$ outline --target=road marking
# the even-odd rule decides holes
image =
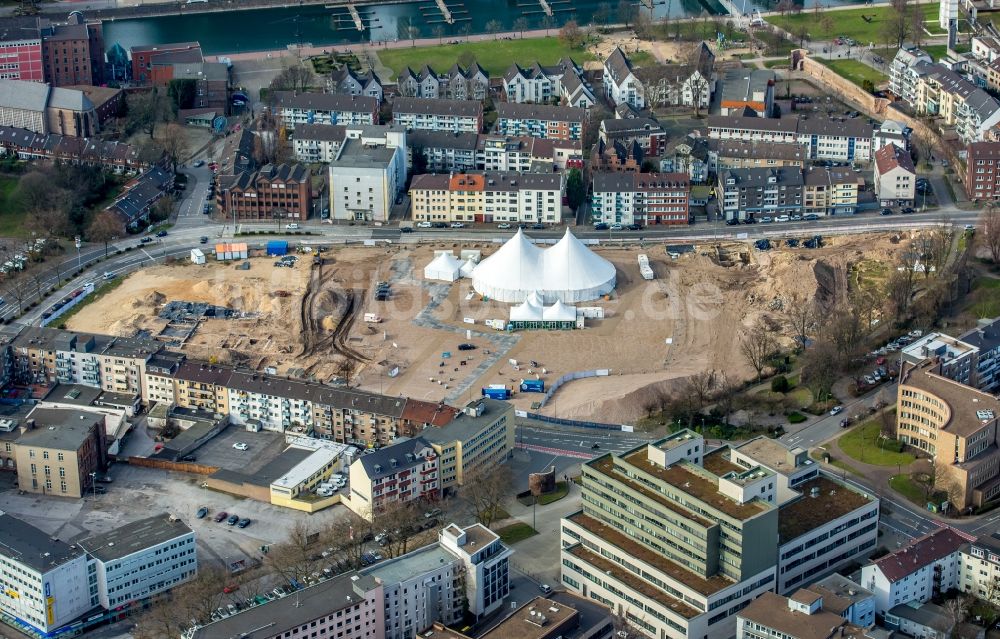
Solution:
[[[566,450],[535,445],[520,443],[516,447],[531,451],[548,453],[558,457],[570,457],[582,459],[592,459],[593,455],[577,451]]]

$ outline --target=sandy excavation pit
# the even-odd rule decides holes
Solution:
[[[86,307],[69,321],[72,330],[131,335],[142,329],[157,334],[165,323],[155,315],[168,300],[200,301],[256,313],[256,319],[203,320],[183,349],[189,356],[254,367],[276,366],[281,373],[303,374],[324,382],[347,374],[361,389],[457,403],[479,396],[481,386],[492,383],[516,384],[532,370],[549,384],[566,372],[610,368],[611,376],[575,381],[564,386],[541,412],[621,423],[641,416],[644,399],[688,375],[713,368],[739,377],[753,374],[738,352],[739,332],[765,314],[778,326],[782,318],[774,299],[815,298],[827,310],[846,297],[849,265],[864,259],[891,262],[904,245],[891,243],[888,235],[829,238],[822,250],[781,249],[761,254],[742,245],[699,245],[696,251],[671,260],[661,245],[597,249],[598,254],[616,264],[618,284],[610,299],[581,304],[604,307],[605,320],[587,320],[587,329],[570,331],[522,331],[507,337],[485,326],[483,320],[508,318],[509,305],[472,296],[471,279],[453,283],[423,282],[423,267],[433,259],[433,249],[473,248],[445,243],[417,247],[333,248],[322,254],[324,265],[313,267],[311,255],[302,255],[294,268],[274,268],[274,258],[253,258],[250,271],[237,271],[232,264],[157,266],[134,273],[97,305]],[[652,282],[640,279],[637,254],[649,255],[656,277]],[[372,295],[377,281],[391,282],[390,299],[377,302]],[[520,392],[513,402],[525,410],[542,395]],[[364,322],[366,312],[380,316],[381,323]],[[458,351],[459,343],[475,343],[475,351]],[[497,246],[478,243],[485,257]],[[518,359],[522,369],[514,370],[507,360]]]

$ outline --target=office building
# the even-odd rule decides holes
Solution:
[[[420,129],[432,131],[442,131],[454,133],[468,132],[477,133],[483,129],[483,104],[477,100],[446,99],[436,98],[396,98],[392,105],[392,115],[394,124],[406,130]]]
[[[330,214],[333,219],[372,222],[388,222],[393,204],[402,190],[408,176],[406,131],[396,123],[390,126],[350,127],[345,131],[345,138],[329,166]]]
[[[891,142],[876,152],[873,167],[875,192],[881,206],[910,206],[914,203],[916,191],[916,171],[909,153]]]
[[[721,476],[701,465],[706,452],[704,438],[686,429],[619,455],[605,454],[582,465],[582,510],[562,520],[562,585],[621,612],[631,627],[651,637],[724,639],[736,633],[736,614],[757,597],[774,588],[779,520],[774,473],[761,467]]]
[[[229,220],[240,221],[276,222],[281,220],[298,221],[307,220],[312,210],[312,188],[310,172],[306,165],[296,164],[265,165],[255,172],[244,172],[230,176],[219,176],[216,200],[220,210]]]
[[[484,397],[469,404],[447,424],[440,427],[424,429],[421,434],[437,454],[442,490],[449,490],[464,483],[466,475],[489,470],[499,464],[505,463],[513,453],[515,438],[514,406],[506,402]]]
[[[359,95],[280,91],[275,91],[273,97],[273,110],[277,118],[287,130],[292,131],[300,124],[369,125],[377,124],[379,119],[379,101],[373,97]]]
[[[563,140],[582,140],[587,120],[587,109],[574,107],[533,104],[500,103],[496,105],[497,117],[494,133],[506,136],[522,136]]]
[[[42,43],[40,35],[25,34],[4,34],[0,39],[0,80],[18,80],[36,82],[45,82],[42,52]]]
[[[101,606],[108,610],[138,602],[195,578],[197,571],[197,553],[194,533],[184,522],[172,515],[162,513],[120,526],[106,533],[89,537],[76,543],[94,560]]]
[[[104,474],[107,467],[107,443],[104,418],[101,414],[80,410],[45,408],[34,408],[21,427],[21,434],[13,444],[13,449],[20,490],[32,493],[79,498],[96,485],[96,478]]]
[[[900,350],[903,361],[912,364],[920,364],[934,360],[938,366],[938,374],[967,386],[995,394],[1000,388],[1000,320],[983,319],[978,321],[977,326],[963,333],[957,338],[938,332],[932,332],[917,339]]]
[[[187,64],[200,63],[205,61],[199,42],[181,42],[152,45],[140,45],[131,47],[129,57],[131,64],[130,74],[132,83],[138,86],[165,86],[170,78],[163,75],[171,73],[173,64]]]
[[[423,437],[408,438],[361,457],[351,464],[349,477],[350,495],[343,503],[359,516],[370,521],[385,510],[417,501],[436,501],[440,496],[441,485],[438,455]]]
[[[612,173],[594,173],[592,193],[592,213],[594,221],[615,224],[632,225],[688,224],[689,220],[690,179],[686,173],[642,173],[634,172]]]

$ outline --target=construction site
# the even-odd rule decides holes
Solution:
[[[343,383],[386,394],[459,404],[480,395],[486,385],[505,385],[517,390],[522,380],[539,379],[548,388],[562,376],[600,368],[602,375],[567,382],[542,405],[540,392],[515,392],[511,400],[518,408],[563,417],[622,423],[637,418],[648,395],[666,391],[684,377],[706,370],[725,370],[730,375],[747,379],[755,373],[738,353],[741,331],[763,321],[788,345],[792,344],[781,311],[790,300],[814,300],[822,312],[844,303],[860,272],[870,279],[863,284],[875,288],[908,244],[909,236],[873,234],[826,238],[819,249],[783,246],[760,252],[750,243],[712,243],[671,246],[652,244],[595,248],[595,253],[614,264],[617,274],[615,290],[589,305],[602,309],[603,319],[586,318],[583,329],[505,331],[490,327],[505,324],[512,305],[483,298],[473,290],[471,279],[443,282],[423,280],[421,270],[439,250],[479,249],[487,257],[499,246],[490,242],[446,243],[368,247],[338,245],[277,267],[272,258],[249,258],[249,268],[235,268],[231,262],[153,266],[133,273],[97,305],[85,307],[68,321],[69,330],[128,336],[143,334],[161,340],[191,357],[329,383]],[[653,279],[642,278],[637,257],[645,253]]]

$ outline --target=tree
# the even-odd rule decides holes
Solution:
[[[493,467],[480,467],[465,472],[460,494],[470,506],[477,521],[487,527],[496,520],[500,511],[500,507],[503,501],[510,496],[512,484],[512,474],[508,465],[498,465]]]
[[[426,521],[421,510],[412,502],[397,503],[391,503],[373,516],[373,530],[384,530],[389,532],[389,541],[385,547],[390,557],[396,557],[407,554],[409,543],[413,536],[422,530],[422,524]]]
[[[313,84],[314,80],[314,74],[309,68],[300,64],[295,64],[285,68],[274,77],[269,86],[272,93],[275,91],[303,91]]]
[[[776,343],[772,333],[759,321],[753,328],[743,331],[739,346],[740,352],[751,367],[757,372],[758,382],[762,376],[762,372],[768,360],[775,351]]]
[[[793,293],[784,305],[785,318],[794,339],[804,348],[807,340],[807,333],[815,321],[815,301],[797,293]]]
[[[443,38],[445,34],[445,28],[441,25],[436,25],[433,29],[433,33],[434,37],[438,38],[439,44],[443,44]]]
[[[811,391],[816,401],[823,401],[830,397],[833,385],[839,376],[839,363],[836,351],[831,342],[823,339],[814,344],[812,348],[806,351],[801,357],[802,369],[800,380]]]
[[[791,28],[790,33],[793,37],[794,40],[798,41],[800,48],[804,47],[804,43],[809,37],[809,23],[805,21],[801,21],[793,24]]]
[[[779,13],[783,16],[794,9],[795,5],[794,0],[779,0],[775,8]]]
[[[705,409],[716,387],[717,382],[716,371],[701,371],[685,379],[681,389],[681,396],[686,398],[691,410],[689,414],[689,427],[694,425],[694,418]]]
[[[176,123],[171,123],[166,126],[163,137],[159,140],[167,159],[170,162],[172,171],[176,172],[178,163],[188,152],[188,140],[182,127]]]
[[[972,598],[964,594],[960,594],[946,601],[943,606],[947,613],[952,623],[952,631],[956,631],[958,625],[964,622],[973,603]]]
[[[1000,208],[996,207],[993,203],[989,203],[983,211],[980,217],[980,230],[983,243],[989,251],[992,262],[996,265],[1000,265]]]
[[[312,548],[319,535],[309,529],[307,524],[301,520],[297,520],[291,528],[285,541],[279,544],[272,544],[265,558],[265,564],[271,572],[278,575],[286,582],[290,583],[293,579],[300,582],[317,569],[319,560],[316,552]]]
[[[892,313],[893,317],[898,321],[904,318],[909,309],[914,287],[913,280],[913,268],[909,265],[902,265],[891,273],[885,284],[885,293],[890,306],[888,310]]]
[[[925,29],[923,20],[924,14],[917,6],[910,12],[911,26],[911,39],[913,44],[918,47],[922,44],[925,33]]]
[[[154,87],[149,91],[128,94],[126,98],[126,115],[125,132],[130,135],[138,131],[147,132],[152,139],[156,123],[170,120],[174,115],[168,98],[165,93]]]
[[[474,54],[469,50],[463,50],[459,55],[457,61],[459,65],[465,69],[472,67],[476,63],[476,59]]]
[[[568,20],[562,27],[559,32],[559,39],[567,48],[577,48],[582,46],[583,42],[583,35],[576,20]]]
[[[167,88],[167,95],[171,102],[172,109],[175,113],[179,110],[193,108],[197,94],[197,80],[193,79],[183,78],[181,79],[171,79]]]
[[[25,303],[31,297],[31,283],[28,278],[16,276],[4,289],[8,296],[16,302],[19,316],[23,311],[23,307]]]
[[[892,9],[887,16],[885,21],[882,26],[882,36],[887,43],[894,44],[896,48],[901,48],[910,34],[912,23],[907,0],[894,0]]]
[[[492,19],[487,22],[485,26],[486,33],[490,33],[495,35],[499,33],[504,29],[504,25],[500,20],[496,19]]]
[[[575,213],[585,200],[586,196],[586,187],[584,183],[581,171],[575,168],[571,169],[567,177],[566,190],[567,203],[571,210]]]
[[[110,242],[120,237],[123,237],[125,233],[124,225],[118,216],[107,210],[97,213],[92,221],[87,230],[87,240],[91,242],[103,242],[105,246],[105,256],[108,256],[108,247]]]
[[[529,27],[529,23],[526,17],[521,16],[514,20],[513,25],[513,29],[519,32],[521,38],[523,39],[524,33]]]
[[[925,276],[929,277],[932,271],[931,267],[933,267],[933,272],[939,275],[942,274],[952,243],[952,236],[950,231],[944,223],[932,229],[929,233],[924,243],[924,256],[923,260],[925,267]]]

